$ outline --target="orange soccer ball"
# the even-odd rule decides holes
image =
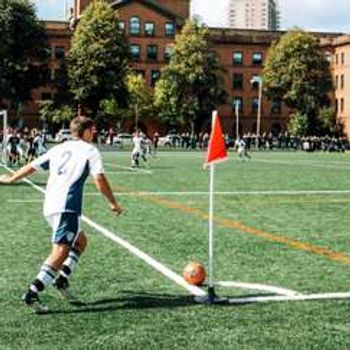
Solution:
[[[206,272],[204,267],[201,263],[197,262],[191,262],[184,268],[183,272],[183,276],[186,281],[190,284],[199,286],[200,285],[205,281],[206,276]]]

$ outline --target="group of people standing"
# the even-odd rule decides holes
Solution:
[[[26,129],[23,131],[18,130],[9,128],[6,133],[3,137],[5,138],[2,143],[4,146],[3,152],[9,166],[14,166],[19,165],[22,163],[27,163],[47,152],[47,140],[45,134],[39,130],[34,129],[30,131]]]

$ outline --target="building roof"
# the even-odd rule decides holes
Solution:
[[[118,8],[119,7],[129,4],[133,2],[137,2],[143,5],[144,5],[168,18],[172,19],[178,25],[183,25],[185,21],[185,19],[169,9],[153,0],[112,0],[110,3],[112,7]]]
[[[46,32],[49,36],[64,37],[70,37],[72,34],[70,30],[69,29],[69,25],[67,22],[59,21],[50,21],[46,20],[44,21],[40,21],[44,24]]]
[[[287,31],[275,31],[255,29],[243,29],[221,28],[209,28],[211,38],[217,43],[225,44],[240,43],[244,44],[251,43],[249,44],[270,45],[274,41],[280,38]],[[317,37],[321,40],[328,39],[331,41],[343,35],[342,33],[316,32],[309,32]]]

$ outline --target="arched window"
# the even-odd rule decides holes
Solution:
[[[130,25],[129,30],[131,35],[140,35],[140,32],[141,26],[139,17],[135,16],[130,18]]]

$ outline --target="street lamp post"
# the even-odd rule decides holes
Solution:
[[[256,139],[256,147],[258,150],[260,133],[261,125],[261,120],[262,100],[262,90],[263,82],[261,77],[260,76],[256,76],[251,79],[251,84],[258,83],[259,90],[258,95],[258,103],[257,120]]]
[[[241,106],[241,102],[240,100],[236,100],[235,103],[235,108],[236,124],[236,139],[238,139],[239,135],[239,111]]]

